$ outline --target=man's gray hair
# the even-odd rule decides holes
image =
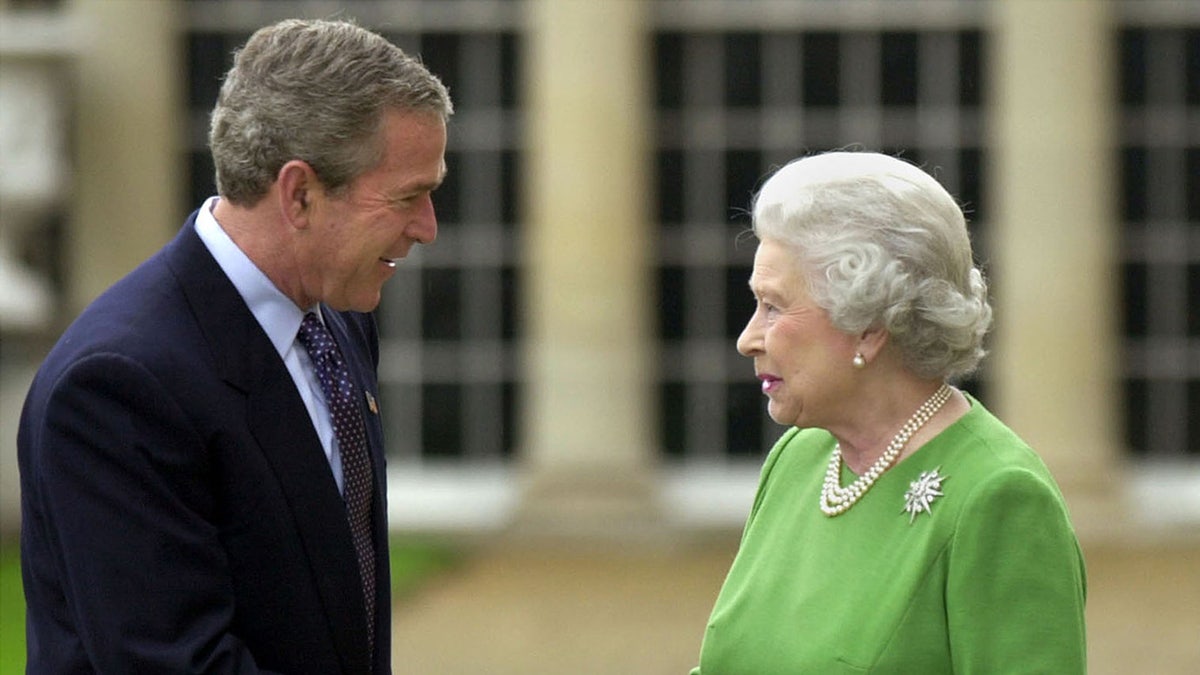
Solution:
[[[212,114],[209,135],[219,195],[237,205],[252,206],[264,197],[284,164],[296,158],[310,164],[326,188],[336,193],[358,176],[377,165],[383,156],[382,123],[386,111],[425,113],[445,123],[454,111],[446,86],[421,63],[379,35],[347,21],[286,20],[257,30],[235,57],[234,65],[226,76]]]

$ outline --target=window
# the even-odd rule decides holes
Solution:
[[[931,170],[966,207],[980,258],[987,219],[980,188],[984,184],[981,116],[983,83],[982,20],[972,3],[963,3],[955,16],[928,30],[917,17],[904,24],[846,26],[824,19],[820,2],[773,14],[741,13],[747,3],[690,4],[673,0],[658,1],[653,42],[657,121],[656,176],[659,233],[657,307],[662,369],[659,386],[661,447],[670,461],[721,461],[761,457],[783,431],[768,418],[750,361],[737,354],[734,343],[753,307],[747,284],[756,243],[748,233],[751,198],[771,170],[800,155],[853,145],[901,155]],[[978,397],[981,381],[963,383]]]

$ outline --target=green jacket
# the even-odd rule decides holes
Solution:
[[[1021,440],[973,398],[971,411],[889,471],[848,511],[832,519],[821,512],[818,499],[834,439],[826,431],[791,429],[779,440],[765,461],[758,491],[737,555],[713,608],[694,675],[773,675],[865,673],[990,675],[1036,673],[1067,675],[1086,672],[1084,609],[1086,586],[1084,562],[1061,493],[1040,458]],[[906,493],[922,473],[936,469],[944,479],[927,512],[906,513]],[[843,466],[843,486],[856,477]]]

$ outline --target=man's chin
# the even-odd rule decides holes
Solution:
[[[381,301],[381,291],[378,291],[371,296],[367,297],[346,299],[342,298],[323,301],[325,305],[336,311],[350,311],[364,313],[368,313],[373,312],[377,308]]]

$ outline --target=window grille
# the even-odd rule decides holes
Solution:
[[[922,19],[922,12],[890,15],[883,4],[877,22],[847,21],[826,3],[758,5],[773,12],[745,12],[746,3],[658,1],[653,46],[657,118],[656,183],[659,234],[658,311],[662,371],[659,392],[663,454],[686,463],[759,459],[783,430],[768,418],[750,360],[738,355],[733,344],[754,307],[747,284],[756,243],[748,233],[751,198],[769,171],[797,156],[851,145],[900,155],[932,171],[967,208],[978,254],[985,260],[986,212],[982,192],[985,151],[981,144],[983,95],[983,17],[974,3],[939,3],[949,10],[934,23]],[[978,396],[982,382],[975,380],[963,384]],[[902,3],[919,10],[922,3]]]
[[[652,0],[648,27],[654,101],[653,169],[657,242],[655,271],[661,446],[665,459],[687,463],[754,463],[782,431],[768,419],[749,362],[735,353],[734,342],[753,306],[746,285],[755,243],[745,235],[750,198],[769,170],[800,154],[854,145],[900,154],[931,170],[966,207],[978,258],[986,268],[988,227],[986,122],[988,3],[981,0],[906,0],[804,3],[736,0]],[[381,383],[391,458],[398,465],[507,463],[519,445],[518,313],[520,120],[517,95],[522,27],[521,3],[506,0],[438,1],[189,0],[187,18],[190,209],[214,191],[205,139],[209,112],[232,53],[258,26],[290,15],[353,16],[424,59],[450,86],[458,111],[451,123],[448,180],[435,198],[441,229],[436,247],[418,248],[387,286],[379,314],[383,340]],[[1200,456],[1200,113],[1200,19],[1194,3],[1121,0],[1116,7],[1120,175],[1123,417],[1126,443],[1137,457]],[[986,373],[964,385],[986,402]]]
[[[1119,134],[1123,372],[1123,401],[1126,444],[1134,456],[1155,459],[1200,457],[1200,11],[1186,3],[1152,3],[1124,2],[1121,6],[1117,43]]]
[[[447,159],[449,174],[434,198],[440,232],[435,246],[416,247],[387,285],[377,314],[381,333],[380,400],[384,408],[389,457],[394,467],[453,462],[502,462],[511,457],[517,442],[515,434],[519,375],[515,367],[517,327],[517,191],[520,129],[517,103],[520,3],[497,0],[466,3],[346,1],[332,4],[282,0],[191,0],[188,4],[187,54],[189,81],[191,185],[188,210],[215,192],[212,163],[206,146],[208,118],[233,53],[257,27],[289,16],[351,17],[419,57],[449,87],[457,110],[450,123]]]

